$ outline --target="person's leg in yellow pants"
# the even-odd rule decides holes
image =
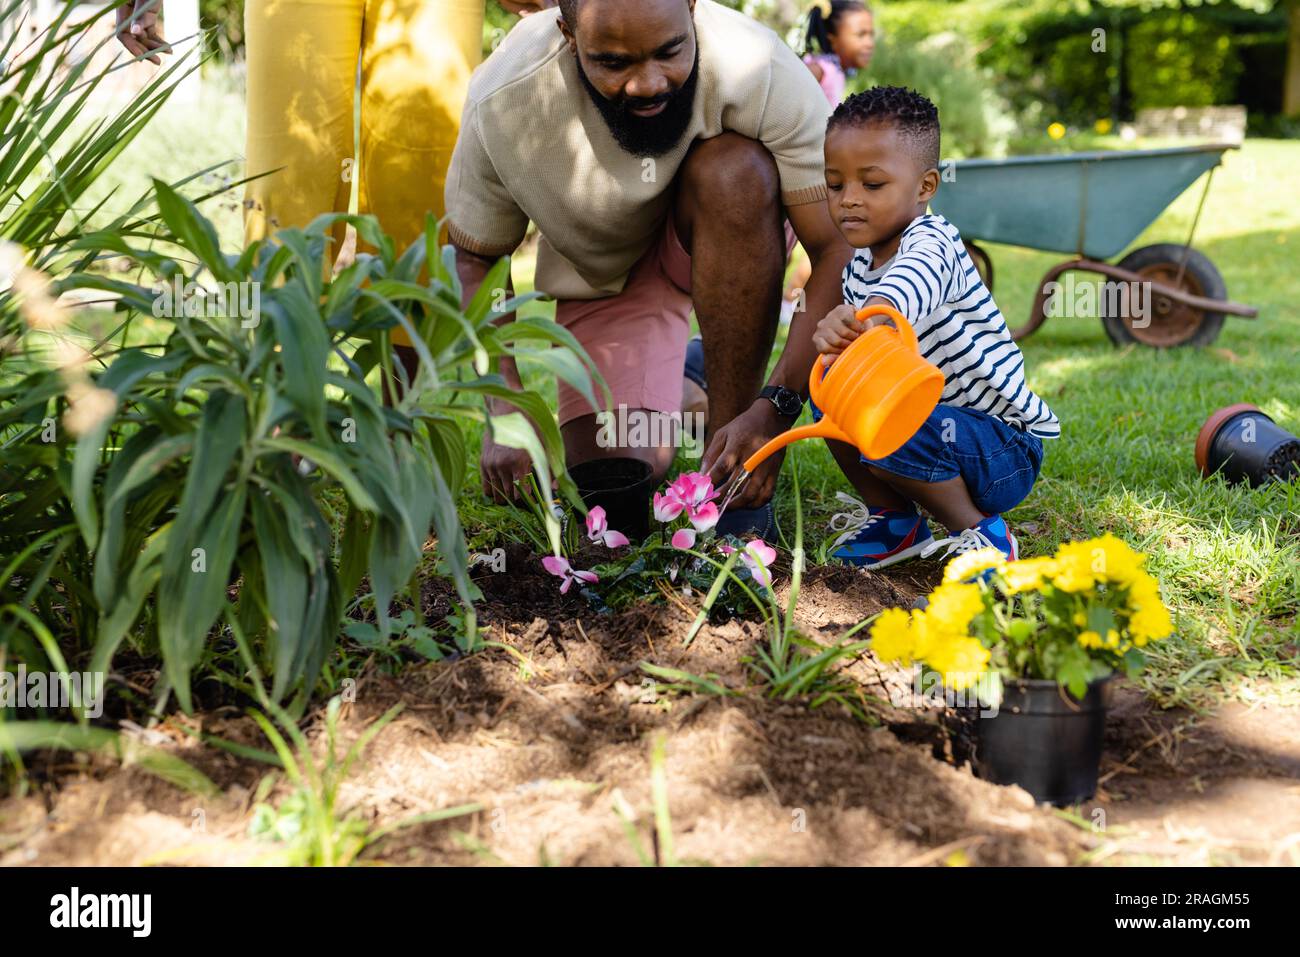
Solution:
[[[247,176],[279,169],[248,184],[245,205],[245,237],[248,242],[289,226],[304,226],[320,213],[347,210],[353,176],[359,176],[359,212],[373,212],[400,252],[422,235],[426,214],[444,215],[443,189],[471,71],[480,59],[484,0],[248,0],[245,14],[248,69]],[[358,151],[353,141],[353,105],[358,56],[361,64],[361,139]],[[335,232],[335,254],[344,234],[342,227]]]

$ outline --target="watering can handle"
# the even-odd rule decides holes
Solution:
[[[864,307],[856,312],[855,317],[858,321],[864,321],[876,315],[883,315],[892,320],[904,344],[911,350],[919,352],[919,344],[914,329],[905,317],[893,306],[882,304],[875,304]]]
[[[893,320],[901,340],[910,350],[919,352],[919,344],[914,329],[905,317],[894,307],[883,304],[873,304],[856,311],[855,318],[860,321],[864,321],[875,315],[882,314]],[[826,368],[820,355],[813,364],[809,379],[809,391],[814,403],[821,405],[818,394]]]

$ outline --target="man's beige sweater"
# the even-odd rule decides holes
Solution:
[[[699,72],[692,119],[680,144],[668,153],[654,158],[631,155],[617,144],[581,82],[574,59],[556,24],[557,12],[545,11],[523,19],[473,75],[445,188],[451,239],[462,248],[484,255],[506,254],[519,244],[531,219],[541,235],[535,287],[558,298],[591,299],[619,293],[631,268],[657,237],[669,208],[673,180],[692,142],[732,131],[762,142],[773,155],[780,174],[782,200],[787,207],[824,200],[823,141],[829,106],[810,71],[776,34],[747,16],[708,0],[698,0],[695,11]]]

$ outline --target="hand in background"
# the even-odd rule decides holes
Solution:
[[[163,12],[163,0],[134,0],[116,7],[116,23],[118,39],[133,56],[145,58],[159,66],[161,61],[157,53],[172,53],[171,49],[162,34],[159,19]]]

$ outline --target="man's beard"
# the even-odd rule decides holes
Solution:
[[[624,151],[636,156],[660,156],[670,151],[679,144],[691,121],[698,75],[699,55],[698,48],[689,78],[677,89],[651,98],[629,98],[621,94],[613,99],[607,98],[593,85],[576,58],[575,62],[580,79],[615,140]],[[662,102],[667,103],[661,113],[648,117],[639,116],[630,111],[632,107],[644,108],[657,105]]]

